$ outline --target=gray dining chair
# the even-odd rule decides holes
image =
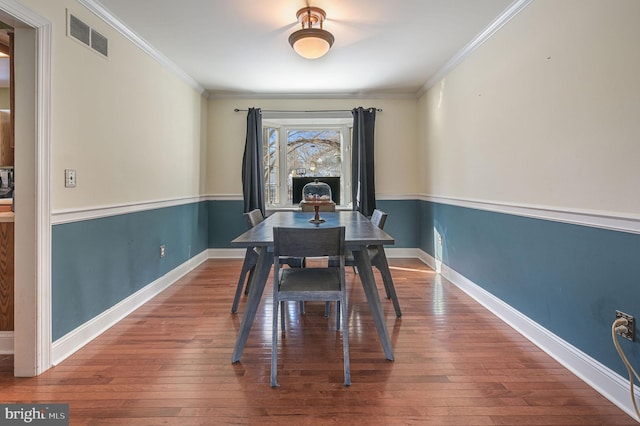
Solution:
[[[278,323],[280,318],[283,336],[286,329],[285,322],[284,301],[336,301],[340,307],[336,313],[336,329],[342,330],[344,373],[344,386],[350,386],[350,370],[347,313],[347,296],[345,282],[345,227],[309,228],[297,228],[275,227],[273,231],[274,247],[273,321],[272,332],[271,387],[277,386]],[[332,256],[338,259],[337,266],[317,266],[301,268],[281,268],[281,258],[294,257],[327,257]]]
[[[402,316],[401,310],[386,257],[383,246],[367,246],[367,252],[372,266],[377,268],[380,272],[382,277],[387,299],[391,298],[397,318]],[[380,209],[375,209],[370,219],[372,223],[380,229],[384,229],[388,214]],[[357,274],[357,266],[352,252],[348,251],[345,257],[345,266],[352,266]]]
[[[319,206],[319,212],[336,212],[336,207],[335,202],[331,204],[323,204]],[[301,204],[300,207],[302,212],[315,212],[313,205],[305,204]],[[327,300],[325,308],[325,315],[327,318],[330,314],[330,302]],[[300,302],[299,305],[300,313],[303,314],[305,313],[305,306],[304,302]],[[306,265],[306,262],[303,258],[303,261]]]
[[[232,306],[231,312],[236,313],[238,308],[239,302],[242,295],[242,289],[245,288],[244,294],[248,295],[249,286],[253,276],[260,253],[263,248],[258,247],[247,248],[236,289],[234,300]],[[263,221],[264,217],[260,209],[255,209],[251,211],[243,214],[247,229],[251,229]],[[292,267],[303,267],[305,263],[304,258],[292,258],[282,259],[282,265],[286,264]],[[248,279],[246,279],[246,287],[244,283],[247,273],[249,273]]]

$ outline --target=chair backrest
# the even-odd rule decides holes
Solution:
[[[261,222],[264,221],[264,217],[260,209],[255,209],[247,213],[243,213],[244,218],[248,229],[252,228]]]
[[[372,214],[371,221],[374,225],[383,230],[388,214],[380,210],[376,209],[375,209]]]
[[[299,228],[273,227],[274,245],[274,257],[288,256],[305,257],[340,256],[344,255],[345,251],[345,227],[309,228]]]

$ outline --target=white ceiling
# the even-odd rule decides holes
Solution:
[[[328,13],[324,28],[334,34],[336,41],[329,53],[316,61],[300,58],[288,44],[288,36],[299,27],[296,17],[297,10],[308,5],[305,0],[84,0],[103,7],[118,20],[185,72],[212,94],[220,93],[254,95],[294,94],[351,95],[414,94],[449,61],[481,33],[510,6],[513,0],[314,0],[308,4],[322,8]]]

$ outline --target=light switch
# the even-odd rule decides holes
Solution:
[[[73,188],[76,187],[76,170],[74,169],[65,169],[65,187],[69,188]]]

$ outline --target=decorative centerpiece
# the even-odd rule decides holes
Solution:
[[[325,222],[325,220],[319,217],[319,212],[321,207],[330,207],[335,210],[335,202],[333,202],[332,197],[331,190],[328,184],[320,182],[317,179],[307,184],[303,188],[302,200],[299,204],[304,211],[306,206],[312,206],[314,210],[314,217],[308,221],[317,224]]]

